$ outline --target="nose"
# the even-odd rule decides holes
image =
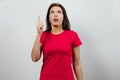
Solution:
[[[54,17],[57,17],[59,15],[56,13],[55,12]]]

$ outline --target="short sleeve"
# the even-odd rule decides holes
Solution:
[[[74,33],[73,37],[74,35],[73,47],[76,47],[82,45],[82,43],[77,33],[75,31]]]

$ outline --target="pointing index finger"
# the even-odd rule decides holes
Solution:
[[[40,16],[38,16],[38,23],[40,23]]]

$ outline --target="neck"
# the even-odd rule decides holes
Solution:
[[[51,32],[57,34],[57,33],[61,33],[63,31],[62,26],[52,26],[52,28]]]

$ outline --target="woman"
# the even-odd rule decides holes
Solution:
[[[74,80],[74,78],[72,68],[72,66],[75,73],[76,77],[77,80],[82,80],[82,67],[80,61],[80,46],[82,43],[79,38],[76,32],[71,30],[70,31],[70,26],[69,22],[65,9],[61,4],[57,3],[53,3],[49,6],[46,18],[46,29],[47,30],[43,31],[43,26],[40,20],[40,17],[38,17],[37,31],[37,35],[34,43],[31,55],[33,61],[36,62],[40,59],[42,52],[43,54],[43,64],[40,75],[40,80]]]

